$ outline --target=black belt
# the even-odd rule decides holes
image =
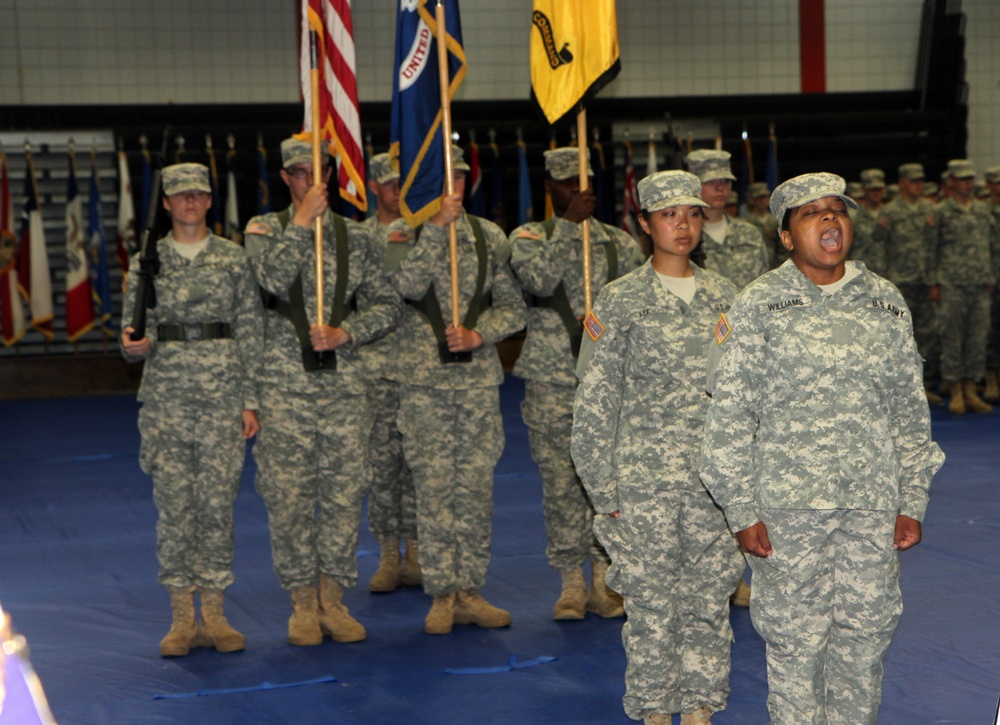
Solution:
[[[160,324],[157,329],[158,340],[162,342],[169,341],[193,341],[232,338],[230,323],[218,322],[210,322],[208,323],[180,324]]]

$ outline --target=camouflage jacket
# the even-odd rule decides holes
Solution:
[[[546,238],[543,222],[533,222],[519,227],[510,234],[512,270],[522,289],[531,296],[550,297],[562,281],[574,313],[581,318],[585,312],[582,267],[582,225],[562,219],[556,219],[551,237]],[[527,335],[513,373],[521,378],[571,386],[576,384],[575,367],[577,362],[570,349],[570,340],[563,321],[554,309],[533,305],[528,308]],[[636,241],[624,231],[590,220],[592,294],[595,298],[608,280],[609,273],[606,246],[612,242],[617,250],[617,277],[642,265],[644,258]]]
[[[242,401],[244,409],[258,409],[258,390],[263,334],[263,313],[256,283],[244,250],[229,240],[210,234],[206,248],[191,261],[183,257],[167,242],[174,237],[170,234],[159,242],[160,271],[154,280],[157,306],[147,310],[146,336],[151,345],[137,399],[149,403],[158,399],[209,404],[220,396],[234,396]],[[230,337],[190,342],[158,341],[158,326],[181,324],[188,325],[214,322],[227,323],[230,327]],[[123,327],[132,323],[140,260],[136,255],[131,259],[128,285],[123,308]],[[127,360],[137,361],[122,352]]]
[[[704,418],[709,403],[706,393],[707,359],[715,322],[721,313],[727,311],[736,293],[735,285],[716,273],[694,267],[696,291],[690,306],[664,288],[650,262],[604,288],[595,303],[592,318],[588,318],[578,368],[580,382],[575,399],[571,456],[597,512],[606,513],[621,509],[634,499],[629,490],[639,487],[646,492],[657,487],[702,490],[698,472]]]
[[[931,438],[930,418],[922,382],[922,364],[913,339],[911,316],[900,293],[892,284],[867,270],[861,262],[847,262],[860,273],[832,295],[824,294],[790,260],[743,291],[716,329],[717,341],[709,384],[712,399],[706,423],[701,478],[724,511],[734,532],[756,524],[759,508],[891,510],[922,521],[931,480],[945,458]]]
[[[387,377],[402,382],[435,388],[462,389],[500,385],[504,375],[494,344],[524,327],[526,316],[525,304],[509,268],[509,245],[501,228],[486,219],[479,219],[483,230],[487,256],[482,308],[473,329],[483,337],[484,344],[472,352],[472,361],[468,363],[440,363],[437,340],[428,318],[411,304],[406,304],[397,334],[397,355]],[[452,321],[448,229],[429,222],[424,224],[418,237],[398,269],[390,277],[397,290],[408,302],[421,300],[433,286],[446,325]],[[479,266],[474,234],[466,214],[457,221],[459,267],[459,316],[464,319],[475,292]]]
[[[738,289],[742,289],[770,268],[770,256],[761,232],[753,225],[741,219],[734,219],[725,214],[728,229],[722,245],[718,243],[703,231],[701,235],[700,247],[705,255],[705,268],[717,272],[734,283]]]
[[[924,198],[911,203],[899,196],[884,207],[875,230],[875,237],[880,240],[884,248],[887,262],[886,277],[895,284],[927,284],[931,236],[934,230],[933,219],[935,205]]]
[[[788,253],[781,244],[779,237],[779,222],[769,211],[762,216],[749,212],[739,217],[758,229],[764,238],[765,244],[769,252],[771,265],[773,267],[787,259]]]
[[[853,233],[853,241],[850,253],[851,259],[863,262],[870,271],[884,276],[887,266],[885,242],[883,235],[876,233],[882,214],[882,208],[873,211],[860,204],[859,208],[852,213]]]
[[[346,294],[347,314],[339,326],[351,335],[351,342],[336,348],[337,366],[336,372],[306,372],[303,367],[300,342],[292,322],[273,309],[266,312],[263,375],[265,383],[283,390],[306,394],[312,392],[321,376],[337,375],[361,379],[367,376],[358,354],[359,346],[384,334],[397,322],[400,313],[401,301],[382,272],[381,260],[364,229],[354,221],[346,220],[349,255]],[[278,214],[273,212],[250,219],[244,233],[246,247],[260,287],[287,302],[291,285],[301,274],[306,316],[312,325],[316,319],[316,282],[313,231],[289,222],[283,231]],[[327,212],[323,225],[324,299],[324,311],[328,322],[333,309],[337,264],[335,229],[332,213]],[[294,217],[294,207],[288,211]]]
[[[937,205],[933,218],[935,232],[931,238],[929,270],[929,283],[933,285],[956,286],[981,286],[995,284],[992,255],[997,243],[997,226],[987,204],[973,200],[968,209],[964,209],[950,198]]]

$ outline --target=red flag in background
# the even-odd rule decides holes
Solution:
[[[4,345],[9,347],[17,343],[23,336],[26,330],[22,296],[18,283],[16,252],[16,237],[13,230],[13,209],[6,154],[0,152],[0,329]]]
[[[118,151],[119,188],[119,200],[117,226],[116,256],[123,273],[128,271],[130,257],[136,250],[136,227],[135,212],[127,156],[124,151]]]
[[[24,193],[25,198],[18,256],[18,281],[23,294],[29,301],[31,324],[48,340],[52,339],[53,304],[50,271],[32,156],[30,152],[25,154],[27,164]]]
[[[639,227],[637,219],[640,212],[635,174],[632,156],[632,147],[630,142],[627,138],[624,142],[625,156],[624,167],[625,171],[624,190],[622,210],[622,220],[621,227],[635,239],[639,239]]]
[[[67,184],[66,221],[66,288],[65,319],[67,339],[74,342],[93,328],[95,322],[92,301],[92,289],[89,276],[88,261],[85,245],[84,225],[82,215],[82,203],[76,178],[75,154],[70,149],[69,158],[69,174]]]
[[[367,211],[367,200],[357,87],[355,71],[355,50],[350,5],[349,0],[301,0],[300,84],[305,102],[303,132],[311,131],[311,71],[309,33],[315,30],[319,39],[318,55],[321,137],[332,142],[338,161],[338,183],[341,197],[362,211]]]

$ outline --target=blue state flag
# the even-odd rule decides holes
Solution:
[[[781,182],[781,178],[778,161],[777,152],[777,138],[772,128],[769,137],[767,151],[766,182],[770,191],[773,191]]]
[[[523,140],[518,140],[519,170],[518,197],[518,226],[523,225],[530,221],[534,220],[531,188],[527,156],[527,147]]]
[[[91,253],[94,257],[93,273],[93,289],[98,309],[98,317],[106,334],[115,334],[112,325],[112,310],[106,238],[101,207],[101,196],[99,188],[96,161],[92,166],[89,189],[89,226]]]
[[[444,150],[441,125],[443,117],[439,77],[434,0],[401,0],[397,25],[391,124],[391,152],[399,158],[401,186],[400,197],[400,211],[411,226],[422,224],[439,210],[444,183]],[[466,61],[462,43],[460,17],[457,0],[443,0],[448,56],[449,98],[453,97],[466,72]]]

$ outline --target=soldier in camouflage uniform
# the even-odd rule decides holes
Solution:
[[[924,369],[925,388],[938,373],[940,348],[936,305],[931,301],[928,283],[928,267],[931,236],[934,231],[933,222],[934,204],[922,196],[925,177],[923,166],[918,163],[904,163],[899,168],[899,196],[883,208],[874,232],[878,244],[884,248],[887,262],[886,277],[895,284],[902,294],[911,313],[915,339],[921,356],[925,360]],[[940,404],[943,400],[928,389],[926,393],[929,403]]]
[[[863,262],[870,271],[884,276],[887,268],[887,261],[884,237],[876,232],[880,221],[883,207],[882,201],[886,188],[884,171],[876,168],[869,168],[861,172],[862,195],[855,213],[852,218],[854,237],[850,253],[850,259]]]
[[[326,183],[331,171],[324,147],[322,183],[313,184],[312,146],[290,137],[281,143],[282,177],[293,199],[289,209],[252,218],[245,229],[245,245],[267,306],[260,414],[263,430],[253,453],[258,466],[256,488],[267,506],[275,571],[281,587],[290,590],[293,610],[288,626],[289,643],[300,646],[319,645],[325,633],[340,643],[365,640],[365,628],[351,617],[342,600],[344,590],[357,582],[356,550],[362,503],[370,475],[367,458],[372,413],[367,392],[367,375],[357,347],[387,332],[397,321],[402,304],[382,273],[382,262],[363,227],[328,211]],[[323,218],[325,324],[315,324],[317,317],[313,221]],[[317,351],[326,363],[335,362],[334,369],[317,369]]]
[[[583,619],[588,610],[610,618],[624,615],[621,597],[606,588],[604,581],[609,559],[593,535],[594,512],[575,470],[570,453],[574,393],[576,389],[575,369],[582,331],[579,322],[584,313],[582,262],[582,221],[590,219],[592,289],[595,296],[607,282],[640,266],[645,261],[637,243],[625,232],[592,219],[597,197],[590,188],[580,192],[577,148],[562,148],[545,151],[546,190],[553,202],[554,217],[546,222],[532,222],[515,229],[510,236],[512,252],[511,269],[530,300],[526,340],[512,373],[526,380],[522,416],[529,429],[530,450],[542,477],[548,563],[562,575],[562,591],[552,613],[556,620]],[[589,597],[581,565],[587,559],[591,560],[592,578]]]
[[[504,434],[499,405],[499,386],[504,376],[494,344],[525,326],[525,304],[509,269],[509,246],[502,230],[491,222],[465,214],[461,206],[468,167],[459,148],[454,146],[455,194],[442,196],[441,209],[420,230],[405,260],[391,278],[407,302],[397,335],[396,363],[389,375],[400,384],[399,429],[403,436],[404,455],[415,484],[423,588],[434,600],[424,625],[427,634],[448,634],[454,624],[474,623],[484,627],[509,626],[509,613],[490,604],[477,592],[484,586],[490,558],[493,472],[503,450]],[[456,222],[459,248],[459,326],[452,325],[448,224]],[[468,352],[472,360],[444,362]]]
[[[948,163],[949,197],[938,205],[933,216],[936,233],[932,235],[929,274],[932,299],[939,303],[941,339],[941,380],[949,384],[951,391],[950,412],[962,415],[969,410],[979,413],[989,413],[993,408],[978,397],[975,384],[986,375],[986,350],[991,316],[990,299],[995,287],[993,258],[997,243],[998,228],[987,205],[971,198],[975,169],[970,161],[956,158]]]
[[[705,392],[708,354],[716,318],[729,307],[736,294],[736,286],[717,273],[695,267],[688,258],[698,239],[704,207],[698,177],[683,171],[665,171],[649,175],[638,184],[642,228],[653,237],[654,255],[643,267],[604,287],[588,319],[579,364],[580,385],[576,394],[572,446],[573,459],[598,514],[594,530],[612,558],[608,581],[624,598],[627,619],[622,632],[627,657],[625,710],[629,717],[660,725],[671,723],[671,713],[680,711],[682,725],[704,725],[727,704],[730,657],[729,599],[745,564],[722,514],[698,478],[703,422],[709,402]]]
[[[411,477],[403,456],[401,435],[396,422],[399,406],[398,383],[387,377],[398,346],[394,332],[359,348],[370,377],[370,392],[374,421],[370,438],[369,457],[372,473],[368,504],[368,522],[370,530],[380,543],[380,564],[368,585],[372,592],[392,592],[400,585],[421,586],[421,573],[419,568],[415,494]],[[371,158],[369,186],[377,201],[376,213],[362,223],[383,260],[383,271],[388,274],[395,271],[408,249],[411,232],[399,210],[399,173],[388,153],[380,153]],[[401,555],[401,542],[405,542],[405,559]]]
[[[153,281],[158,305],[147,310],[146,336],[133,342],[131,324],[125,326],[119,342],[126,361],[146,360],[138,398],[143,403],[139,416],[141,468],[153,477],[153,496],[158,510],[157,547],[160,583],[168,588],[173,610],[173,625],[161,644],[161,656],[184,656],[194,646],[213,646],[222,653],[245,649],[244,636],[228,625],[223,609],[223,590],[233,582],[233,505],[239,486],[245,454],[245,441],[257,433],[258,383],[262,336],[262,311],[252,271],[242,248],[207,231],[206,216],[212,200],[207,166],[184,163],[163,169],[164,207],[171,213],[172,231],[158,243],[160,267]],[[128,285],[123,312],[125,322],[133,319],[137,284]],[[193,591],[201,592],[201,618],[195,619]],[[133,281],[139,276],[139,259],[134,257],[129,270]]]
[[[787,258],[787,252],[781,244],[778,238],[778,222],[769,211],[770,190],[765,182],[755,182],[749,185],[747,193],[747,213],[742,218],[756,227],[761,232],[770,256],[772,267],[777,266]]]
[[[689,171],[699,177],[702,185],[702,198],[711,206],[706,210],[699,249],[695,253],[703,253],[705,258],[704,267],[721,274],[741,289],[770,268],[770,257],[761,232],[746,221],[729,217],[724,211],[735,177],[730,168],[730,153],[725,151],[702,149],[689,153],[685,160]]]
[[[913,338],[909,312],[897,288],[856,262],[845,262],[853,235],[843,179],[827,172],[792,178],[773,191],[771,207],[782,226],[781,239],[792,259],[746,288],[716,325],[716,364],[709,380],[712,399],[706,424],[701,477],[724,511],[744,550],[750,554],[754,586],[750,613],[755,627],[767,643],[769,710],[774,725],[828,723],[875,724],[881,696],[882,660],[901,613],[898,554],[919,542],[931,479],[945,458],[930,436],[930,419],[922,383],[922,365]]]
[[[1000,402],[1000,291],[995,286],[991,302],[991,326],[987,352],[986,372],[986,385],[983,398],[990,403]],[[1000,165],[986,169],[984,176],[989,195],[988,205],[993,215],[995,227],[1000,228]],[[992,256],[994,279],[1000,281],[1000,249],[994,248]],[[996,239],[1000,240],[1000,234]]]

